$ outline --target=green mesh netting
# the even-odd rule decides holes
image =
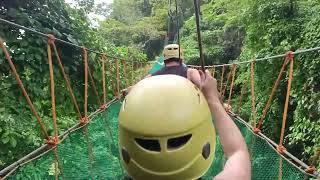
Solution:
[[[120,163],[120,157],[118,149],[118,115],[121,106],[121,102],[115,102],[107,110],[95,116],[87,127],[83,128],[71,133],[62,143],[58,145],[57,152],[59,159],[59,179],[75,179],[79,180],[96,179],[124,179],[126,174]],[[243,124],[238,121],[235,121],[241,132],[245,138],[252,157],[252,180],[271,180],[278,179],[279,175],[279,162],[281,158],[268,143],[267,141],[256,136]],[[54,152],[50,152],[35,160],[21,167],[8,177],[8,179],[55,179],[55,169]],[[224,155],[218,136],[216,146],[215,159],[211,167],[201,179],[210,179],[222,171],[225,161]],[[304,173],[285,160],[282,160],[282,180],[297,180],[304,179]],[[162,56],[149,73],[152,73],[160,69],[163,62],[163,57]]]
[[[123,179],[126,175],[123,168],[120,164],[118,148],[118,113],[122,102],[116,102],[109,107],[106,111],[95,116],[87,127],[87,133],[85,128],[79,129],[68,136],[62,143],[58,145],[59,169],[59,179],[81,179],[85,180],[90,179]],[[271,148],[267,142],[259,137],[254,136],[247,128],[244,124],[236,121],[238,126],[246,140],[252,156],[252,171],[254,180],[265,180],[278,179],[279,173],[279,164],[280,156]],[[51,150],[50,152],[36,160],[30,162],[13,173],[8,179],[55,179],[54,154]],[[202,179],[211,179],[221,171],[225,162],[224,153],[217,137],[217,146],[215,156],[215,160],[209,170]],[[296,180],[304,179],[304,174],[298,169],[283,159],[282,176],[284,180]],[[91,145],[92,149],[88,148],[88,141]],[[92,157],[89,156],[91,150]]]

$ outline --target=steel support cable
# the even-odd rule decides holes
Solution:
[[[31,28],[26,27],[10,21],[0,18],[0,23],[3,23],[8,24],[17,28],[22,29],[26,31],[31,32],[40,36],[47,38],[49,38],[49,35],[38,31]],[[73,43],[57,38],[56,37],[56,41],[61,43],[69,45],[73,47],[82,49],[84,47]],[[98,50],[88,49],[86,50],[88,51],[97,54],[101,55],[105,54],[105,53],[97,51]],[[107,57],[113,59],[122,59],[124,58],[112,56],[108,55]],[[127,60],[125,61],[129,61],[131,60]]]
[[[282,58],[286,56],[288,54],[280,54],[278,55],[270,56],[268,57],[258,58],[254,60],[245,61],[239,62],[235,62],[227,64],[218,64],[209,66],[205,66],[205,68],[218,67],[228,66],[232,66],[234,64],[238,65],[247,64],[253,62],[253,61],[256,62],[271,60],[278,58]],[[293,55],[297,55],[310,52],[319,51],[320,51],[320,47],[313,47],[315,48],[310,48],[306,49],[298,50],[292,53]],[[200,67],[202,66],[192,65],[189,65],[187,66],[193,68]]]
[[[195,13],[196,17],[196,23],[197,33],[199,49],[200,57],[201,70],[204,72],[205,72],[205,64],[203,55],[202,42],[201,34],[200,21],[200,17],[199,13],[200,11],[200,7],[198,1],[199,0],[194,0]]]
[[[0,47],[3,51],[8,62],[13,75],[18,83],[23,95],[24,96],[31,111],[35,117],[37,121],[40,126],[41,132],[43,136],[44,136],[46,140],[49,140],[49,137],[46,129],[40,117],[37,112],[35,107],[30,98],[25,88],[13,62],[9,53],[4,44],[4,42],[1,37],[0,40]]]

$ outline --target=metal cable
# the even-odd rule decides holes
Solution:
[[[16,23],[0,18],[0,23],[5,23],[10,25],[33,33],[46,38],[49,38],[49,34],[47,34],[43,33],[31,28],[26,27]],[[57,38],[54,39],[58,42],[72,46],[76,48],[82,49],[84,47],[79,45]],[[91,49],[87,49],[88,52],[90,52],[101,55],[105,54],[105,53],[97,51],[98,50]],[[122,59],[124,58],[114,56],[106,55],[106,57],[113,59],[119,59],[124,60],[126,59]],[[135,62],[139,62],[140,61],[126,60],[127,61]]]

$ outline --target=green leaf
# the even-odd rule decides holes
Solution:
[[[6,137],[2,139],[3,144],[7,144],[9,141],[10,139],[7,135]]]
[[[17,143],[18,142],[14,139],[16,138],[11,137],[10,140],[10,144],[13,148],[16,147]]]
[[[11,8],[8,10],[8,15],[14,18],[17,18],[19,16],[20,12],[18,10]]]
[[[21,42],[21,46],[23,47],[27,47],[28,46],[28,42],[24,40],[22,41]]]
[[[36,54],[35,53],[35,58],[40,61],[42,59],[41,56],[42,55]]]

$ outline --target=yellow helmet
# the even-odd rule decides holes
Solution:
[[[174,75],[162,75],[148,78],[143,80],[136,84],[124,101],[119,113],[119,146],[122,162],[130,177],[136,180],[177,180],[196,179],[202,176],[209,169],[214,157],[216,137],[211,115],[207,102],[202,93],[197,87],[188,80],[182,77]]]
[[[183,57],[183,52],[181,48],[180,49],[180,50],[179,49],[179,45],[177,44],[170,44],[166,46],[165,47],[163,52],[164,56],[164,60],[169,60],[167,59],[175,58],[179,59],[180,58],[182,61]],[[179,51],[180,51],[180,57],[179,55]]]

